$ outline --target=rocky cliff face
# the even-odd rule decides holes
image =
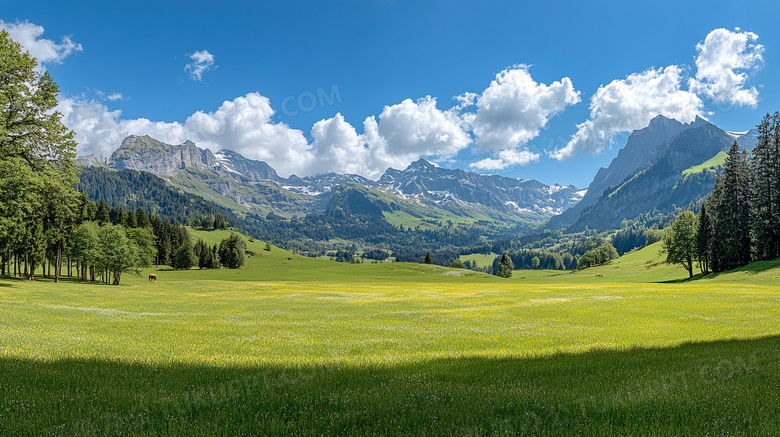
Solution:
[[[214,166],[216,159],[209,149],[200,149],[191,140],[179,145],[170,145],[154,139],[148,136],[137,136],[133,135],[124,139],[120,147],[114,152],[109,160],[109,167],[116,169],[131,169],[145,171],[160,176],[167,177],[174,176],[178,171],[190,167],[207,170]]]
[[[212,170],[225,177],[243,177],[252,182],[269,181],[282,182],[284,179],[278,176],[275,170],[265,162],[248,159],[236,152],[225,149],[214,154],[216,161],[212,168]]]
[[[587,227],[591,229],[602,230],[619,228],[623,219],[635,219],[639,214],[655,210],[662,212],[670,212],[675,206],[684,207],[692,202],[696,202],[712,190],[715,177],[713,173],[707,172],[687,177],[681,173],[686,169],[699,164],[714,156],[720,151],[728,149],[734,140],[732,136],[708,122],[701,120],[681,131],[667,143],[656,149],[658,156],[652,165],[642,167],[619,183],[608,187],[594,203],[584,208],[569,227],[570,231],[580,231]]]
[[[625,145],[607,168],[600,168],[595,176],[581,202],[566,211],[562,214],[550,220],[548,226],[553,229],[564,227],[572,223],[585,208],[595,203],[607,188],[622,181],[628,176],[638,171],[639,169],[653,165],[657,160],[668,142],[681,131],[691,126],[669,118],[659,115],[652,120],[646,128],[632,132]],[[704,120],[697,119],[696,123]]]

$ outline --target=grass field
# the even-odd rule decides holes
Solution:
[[[462,261],[474,261],[478,267],[483,267],[492,266],[494,259],[501,254],[492,253],[487,255],[485,254],[476,254],[462,255],[458,258]]]
[[[158,283],[127,275],[121,286],[0,279],[0,435],[618,435],[776,435],[780,427],[780,407],[775,399],[780,386],[780,262],[755,264],[739,271],[686,282],[684,269],[660,264],[657,245],[629,254],[607,266],[576,272],[517,271],[509,281],[473,272],[416,264],[347,264],[300,257],[255,240],[248,247],[259,255],[250,259],[246,270],[158,271]],[[227,232],[193,232],[196,236],[217,243]]]

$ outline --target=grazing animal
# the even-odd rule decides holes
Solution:
[[[157,276],[156,274],[149,274],[149,281],[152,282],[156,282]]]
[[[603,277],[603,275],[599,274],[597,274],[596,277]]]

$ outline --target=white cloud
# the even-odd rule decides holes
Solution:
[[[346,122],[341,114],[337,113],[333,118],[321,120],[312,127],[311,134],[313,141],[314,158],[311,164],[311,168],[305,173],[314,174],[324,173],[339,169],[343,173],[366,174],[369,164],[367,160],[368,151],[361,137],[356,131],[353,126]]]
[[[109,101],[123,100],[123,96],[121,93],[115,92],[110,94],[106,97]]]
[[[272,121],[274,111],[268,99],[260,94],[254,93],[225,102],[214,112],[197,111],[182,122],[155,122],[145,119],[123,119],[121,111],[111,111],[102,102],[81,98],[64,99],[60,106],[65,124],[76,132],[79,155],[109,156],[127,135],[148,135],[170,144],[179,144],[187,140],[215,151],[225,148],[236,151],[249,158],[265,161],[284,176],[294,173],[304,176],[329,172],[352,173],[375,179],[381,176],[389,167],[404,168],[421,157],[432,159],[449,159],[473,145],[468,123],[460,115],[465,108],[475,105],[482,136],[491,136],[489,129],[497,126],[506,130],[505,124],[512,120],[525,122],[524,138],[532,138],[543,127],[550,116],[578,98],[568,79],[549,86],[537,84],[531,80],[525,67],[503,71],[482,95],[466,93],[457,98],[461,103],[448,110],[439,109],[435,98],[428,96],[414,101],[410,99],[385,107],[378,117],[371,116],[364,119],[362,135],[339,113],[333,117],[316,122],[311,130],[311,145],[302,132]],[[474,164],[475,169],[497,169],[515,165],[524,166],[539,159],[539,155],[513,145],[500,151],[497,156]],[[524,102],[521,109],[510,97],[523,98],[531,95],[535,103]],[[99,91],[100,98],[110,100],[123,98],[119,92],[105,96]],[[534,90],[518,91],[519,81]],[[531,115],[533,104],[545,107]]]
[[[759,38],[754,32],[743,32],[738,29],[734,32],[721,28],[710,32],[703,43],[697,44],[696,48],[698,55],[695,60],[697,71],[694,78],[689,79],[689,89],[694,92],[707,97],[717,104],[732,104],[738,106],[750,106],[755,107],[758,103],[758,90],[754,87],[744,88],[748,79],[748,74],[743,70],[751,70],[760,66],[763,60],[763,46],[752,43]]]
[[[154,135],[178,125],[178,123],[153,122],[147,119],[121,119],[121,111],[111,111],[103,104],[96,101],[77,98],[65,98],[60,100],[57,108],[63,115],[63,122],[67,127],[75,132],[75,139],[78,144],[77,151],[78,155],[93,155],[107,157],[117,148],[125,137],[132,134],[145,135]]]
[[[39,64],[52,64],[61,63],[65,58],[73,53],[78,52],[83,50],[81,44],[73,42],[70,36],[64,36],[59,44],[52,40],[41,38],[44,32],[44,28],[28,21],[12,23],[8,23],[0,20],[0,28],[7,30],[11,38],[21,44],[23,48],[38,60]]]
[[[188,56],[194,61],[185,66],[185,71],[187,71],[192,79],[197,81],[201,81],[203,73],[214,68],[214,56],[206,50],[199,51],[196,51]]]
[[[353,173],[377,180],[389,167],[403,168],[423,156],[451,156],[453,149],[448,149],[435,142],[428,145],[427,141],[431,135],[442,139],[444,126],[454,129],[438,117],[451,117],[445,113],[437,114],[432,117],[442,124],[437,132],[421,134],[424,139],[416,138],[417,147],[407,147],[407,143],[398,142],[398,138],[406,138],[408,126],[402,125],[403,118],[417,121],[421,118],[429,118],[430,114],[407,118],[398,115],[399,106],[409,104],[403,101],[401,104],[386,108],[380,116],[379,123],[374,116],[365,119],[363,125],[364,134],[358,134],[354,127],[347,122],[339,112],[332,118],[319,121],[313,127],[311,132],[312,140],[313,158],[310,165],[303,173],[308,174],[318,174],[328,172]],[[379,133],[384,128],[385,132],[401,126],[403,133],[389,131],[392,141]],[[416,110],[424,112],[432,110],[428,108]]]
[[[266,161],[281,174],[285,176],[307,167],[313,157],[308,143],[302,132],[291,128],[285,124],[271,122],[274,112],[267,98],[257,93],[251,93],[230,101],[226,101],[214,112],[197,111],[182,122],[154,122],[147,119],[122,119],[120,110],[112,111],[100,102],[75,98],[62,99],[58,107],[63,114],[63,123],[75,132],[79,155],[95,155],[107,157],[121,144],[122,139],[129,135],[149,135],[168,144],[178,144],[190,139],[200,146],[216,151],[223,149],[234,150],[249,158]]]
[[[485,150],[511,149],[523,145],[539,135],[541,129],[545,127],[551,117],[561,112],[567,107],[580,102],[580,92],[575,90],[570,79],[566,77],[549,85],[537,83],[531,76],[526,65],[517,65],[499,72],[490,84],[476,100],[476,113],[464,115],[471,126],[479,148]],[[468,103],[469,98],[474,99],[473,95],[465,95],[460,101]]]
[[[393,154],[420,155],[433,155],[443,157],[450,157],[469,146],[471,139],[464,129],[463,122],[454,111],[441,111],[436,106],[436,99],[429,96],[416,100],[407,99],[398,104],[385,107],[379,117],[378,132],[386,141],[388,152]]]
[[[600,87],[590,100],[590,118],[578,125],[578,129],[566,146],[551,153],[552,158],[560,160],[571,159],[577,152],[598,153],[621,132],[628,132],[646,127],[651,119],[658,115],[674,118],[682,122],[688,122],[694,120],[696,116],[702,114],[703,103],[695,93],[681,89],[682,70],[680,66],[673,65],[665,68],[649,69],[641,73],[632,74],[623,79],[615,80],[606,85]]]
[[[522,167],[539,160],[540,155],[525,149],[506,149],[498,152],[497,158],[486,158],[471,164],[470,167],[480,170],[490,171],[491,170],[502,170],[508,167],[518,165]]]

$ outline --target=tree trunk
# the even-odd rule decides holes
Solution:
[[[113,285],[119,285],[121,273],[122,272],[116,271],[114,272],[113,273],[114,278],[113,282]]]
[[[55,283],[58,283],[61,272],[61,265],[62,255],[61,248],[58,247],[57,249],[55,263]]]

